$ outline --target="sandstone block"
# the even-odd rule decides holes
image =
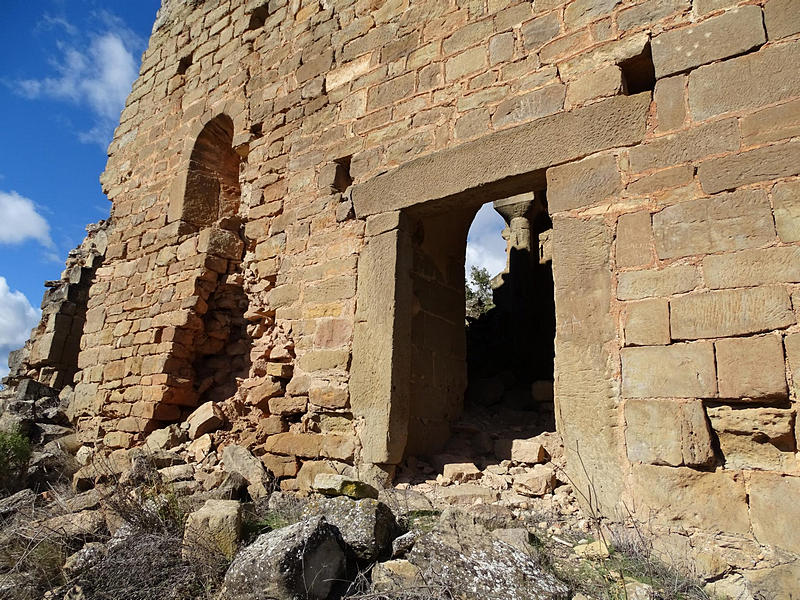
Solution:
[[[617,223],[616,244],[616,266],[621,268],[649,265],[653,260],[653,236],[651,220],[651,214],[647,211],[640,211],[635,213],[631,213],[620,216]]]
[[[647,521],[655,510],[663,520],[678,522],[683,526],[696,527],[709,531],[723,531],[729,533],[748,533],[750,528],[747,495],[742,475],[721,470],[711,473],[699,471],[685,467],[666,467],[641,464],[633,466],[632,496],[637,499],[636,509],[643,521]]]
[[[560,24],[557,12],[552,12],[548,14],[534,19],[523,24],[521,32],[524,46],[526,50],[537,49],[556,37],[559,33],[560,29]]]
[[[331,387],[318,387],[309,389],[309,401],[314,405],[330,409],[341,409],[349,407],[349,395],[346,387],[329,386]]]
[[[529,440],[525,439],[516,439],[511,441],[511,445],[510,458],[513,462],[523,464],[533,464],[544,463],[549,459],[549,455],[543,444],[538,440],[534,438]]]
[[[707,286],[713,289],[744,287],[782,283],[793,283],[800,282],[800,247],[791,246],[760,249],[752,249],[729,254],[707,256],[703,260],[703,273]]]
[[[800,135],[800,100],[795,100],[776,106],[767,108],[743,117],[740,124],[744,146],[752,146],[770,142],[780,141]]]
[[[733,118],[700,125],[679,132],[658,137],[644,144],[631,148],[629,154],[631,171],[638,173],[651,169],[668,167],[700,159],[706,156],[739,150],[740,140],[737,122]]]
[[[745,408],[725,406],[709,407],[708,414],[712,427],[716,434],[727,469],[770,470],[780,471],[793,468],[791,464],[794,460],[795,440],[792,410],[765,407]]]
[[[704,190],[709,193],[714,193],[754,183],[800,174],[800,141],[791,141],[785,143],[764,147],[734,155],[705,161],[698,167],[698,176]]]
[[[760,543],[775,545],[800,554],[800,537],[787,533],[794,531],[800,516],[800,504],[796,500],[800,495],[800,478],[769,473],[752,473],[750,487],[750,510],[755,536]]]
[[[622,11],[617,14],[617,23],[620,30],[627,30],[650,25],[664,18],[687,9],[691,3],[687,0],[647,0],[643,3]]]
[[[652,47],[653,59],[658,79],[721,59],[741,54],[766,42],[761,8],[757,6],[742,6],[738,10],[727,12],[694,25],[661,33],[653,38]]]
[[[244,242],[233,232],[216,228],[206,228],[200,231],[198,238],[198,252],[205,253],[224,258],[237,260],[241,259],[244,251]]]
[[[564,21],[568,30],[577,29],[588,23],[611,13],[621,2],[621,0],[576,0],[567,6],[564,15]]]
[[[295,457],[275,455],[267,453],[259,457],[262,462],[268,471],[276,478],[293,477],[297,476],[299,469],[298,461]]]
[[[513,485],[513,489],[520,494],[528,496],[543,496],[552,492],[557,484],[557,480],[554,468],[548,464],[535,464],[530,471],[515,476]]]
[[[786,182],[776,185],[773,191],[773,197],[774,215],[779,237],[782,242],[793,242],[800,241],[800,181]]]
[[[716,396],[716,370],[712,343],[702,342],[701,343],[677,344],[661,347],[635,347],[622,349],[622,393],[625,398],[668,398],[672,397],[695,398],[710,398]]]
[[[378,490],[367,483],[338,474],[325,473],[321,473],[315,476],[311,489],[319,493],[331,496],[347,496],[351,498],[358,499],[368,498],[377,499],[379,494]]]
[[[589,100],[618,94],[622,87],[622,73],[618,65],[609,65],[598,70],[584,75],[569,83],[566,96],[566,107],[572,107],[580,105]]]
[[[284,416],[301,414],[305,412],[307,408],[307,398],[302,396],[278,396],[270,399],[268,404],[270,414]]]
[[[656,84],[654,98],[656,105],[657,131],[664,132],[680,128],[683,124],[687,116],[686,93],[687,78],[682,75],[659,80]]]
[[[682,202],[666,208],[653,216],[653,226],[657,255],[662,259],[735,250],[763,246],[774,241],[775,231],[768,198],[763,190],[741,190],[708,198]]]
[[[623,272],[618,275],[618,282],[617,295],[619,299],[624,300],[642,299],[647,297],[666,296],[687,292],[697,288],[701,283],[700,273],[698,268],[693,265],[676,264],[660,269],[655,269]]]
[[[615,194],[621,190],[621,174],[617,164],[617,159],[615,155],[602,155],[556,167],[547,170],[548,207],[551,214],[580,207],[588,206]]]
[[[443,475],[444,479],[452,482],[463,483],[480,479],[482,475],[481,471],[472,463],[449,463],[444,465],[443,470]]]
[[[779,286],[766,286],[758,288],[713,291],[674,298],[670,301],[671,307],[671,335],[674,340],[726,337],[763,332],[788,327],[796,322],[787,290]]]
[[[512,124],[541,118],[559,112],[563,107],[567,88],[561,84],[552,84],[520,96],[503,101],[497,107],[492,118],[493,125],[498,128]]]
[[[800,45],[793,43],[763,48],[757,52],[711,65],[704,66],[691,73],[689,77],[689,101],[690,111],[694,120],[701,121],[717,115],[729,112],[756,108],[792,98],[800,95],[800,72],[796,69],[800,56]]]
[[[800,32],[800,11],[794,0],[768,0],[764,6],[764,19],[767,31],[768,38],[771,40],[781,39]]]
[[[711,445],[711,436],[702,402],[695,400],[680,402],[673,400],[630,400],[625,405],[625,440],[628,451],[628,459],[632,462],[640,462],[655,465],[686,466],[706,466],[714,463],[714,451]]]
[[[183,557],[188,560],[208,558],[206,552],[213,549],[218,551],[231,560],[236,553],[241,534],[242,522],[242,512],[240,503],[235,500],[218,500],[210,499],[200,509],[190,514],[187,519],[184,534]]]
[[[724,398],[785,398],[787,394],[783,346],[780,336],[768,335],[760,337],[724,339],[716,342],[716,352],[719,395]]]
[[[345,369],[348,365],[350,354],[349,349],[345,348],[346,349],[318,350],[307,352],[297,359],[298,366],[304,371],[308,373],[336,369]]]
[[[213,432],[224,424],[225,418],[223,413],[216,403],[210,401],[203,404],[190,415],[187,419],[189,426],[189,435],[190,439],[194,440],[209,432]]]
[[[461,53],[447,60],[445,64],[445,77],[448,82],[456,80],[475,72],[485,67],[487,59],[487,48],[483,46],[477,46]],[[413,80],[414,73],[411,74]]]
[[[666,169],[640,178],[635,181],[628,184],[627,188],[628,192],[634,195],[646,195],[685,185],[691,182],[694,176],[694,167],[691,165],[684,165]]]
[[[412,94],[415,86],[415,73],[409,73],[380,84],[374,87],[369,91],[368,98],[368,108],[374,109],[394,103]]]
[[[255,499],[265,497],[269,495],[268,485],[269,481],[269,476],[260,460],[244,447],[236,445],[230,445],[225,447],[222,453],[222,462],[224,470],[229,473],[239,473],[248,483],[248,491],[251,497]]]
[[[670,343],[669,311],[668,300],[661,298],[656,298],[626,304],[625,311],[625,324],[624,328],[626,345],[647,346],[666,345]]]

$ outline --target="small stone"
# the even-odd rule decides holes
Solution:
[[[444,465],[443,474],[444,478],[452,482],[456,482],[461,483],[469,481],[473,481],[481,478],[482,472],[472,463],[452,463]]]
[[[529,496],[542,496],[551,492],[555,489],[557,482],[555,471],[551,465],[536,465],[528,472],[524,474],[516,476],[514,479],[513,489],[521,494]]]
[[[190,560],[194,558],[203,559],[203,550],[213,550],[219,552],[229,559],[233,558],[238,548],[242,525],[242,511],[241,504],[235,500],[218,500],[212,499],[206,501],[202,507],[189,515],[186,523],[182,553],[184,559]]]
[[[601,540],[598,540],[590,543],[580,544],[573,547],[573,552],[580,557],[591,558],[607,558],[609,555],[609,549],[605,542]]]

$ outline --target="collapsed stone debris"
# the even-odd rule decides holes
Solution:
[[[710,580],[735,579],[742,590],[786,597],[800,579],[798,453],[800,241],[800,12],[794,0],[465,1],[399,0],[164,0],[100,179],[112,205],[110,221],[94,227],[45,296],[43,319],[25,348],[11,356],[2,423],[22,427],[45,445],[58,437],[77,486],[89,490],[142,448],[184,444],[191,461],[163,466],[175,488],[244,488],[254,498],[271,488],[309,493],[320,476],[341,476],[381,490],[393,482],[471,501],[556,494],[568,480],[585,509],[608,521],[639,520],[673,553]],[[464,278],[466,234],[478,209],[490,201],[507,223],[508,267],[494,282],[495,308],[465,329]],[[559,433],[564,455],[556,461],[544,433]]]

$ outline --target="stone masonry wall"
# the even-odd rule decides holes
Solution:
[[[795,0],[218,0],[171,2],[164,5],[115,136],[102,183],[113,205],[106,257],[92,285],[72,404],[84,443],[116,451],[141,442],[147,432],[197,410],[191,374],[172,371],[196,351],[212,282],[243,290],[249,367],[233,395],[206,410],[225,424],[213,437],[218,446],[235,440],[250,447],[288,488],[307,486],[316,472],[349,470],[373,479],[391,471],[399,456],[390,425],[401,412],[382,400],[394,384],[380,367],[372,377],[349,383],[353,364],[365,364],[352,339],[375,341],[371,366],[389,364],[407,350],[384,345],[399,290],[356,277],[362,271],[393,272],[400,210],[527,172],[546,170],[556,292],[556,397],[558,422],[576,483],[604,515],[651,514],[677,531],[710,535],[704,570],[753,569],[753,579],[777,572],[789,582],[799,569],[786,552],[800,552],[793,528],[800,518],[797,454],[797,408],[800,379],[800,140],[800,8]],[[190,157],[204,126],[222,114],[233,122],[231,145],[240,158],[238,219],[199,223],[183,218],[191,202]],[[754,563],[732,551],[730,539],[766,549]],[[475,208],[493,197],[470,196]],[[377,427],[386,440],[365,433]]]

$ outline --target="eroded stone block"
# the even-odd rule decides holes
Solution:
[[[757,6],[743,6],[738,9],[687,27],[671,30],[654,37],[652,45],[656,77],[660,78],[721,59],[743,53],[766,42],[766,36],[763,25],[761,8]]]
[[[792,246],[785,246],[763,249],[752,249],[729,254],[707,256],[703,260],[703,273],[707,286],[714,289],[744,287],[782,283],[800,282],[800,247]]]
[[[758,288],[713,291],[673,298],[670,302],[671,310],[671,336],[676,340],[725,337],[763,332],[788,327],[796,322],[787,289],[780,286],[765,286]]]
[[[625,308],[625,345],[645,346],[666,345],[670,343],[669,313],[668,300],[661,298],[628,303]]]
[[[800,537],[787,533],[794,531],[800,519],[800,502],[796,502],[800,495],[800,477],[786,476],[769,473],[752,473],[750,481],[749,491],[750,501],[750,510],[755,536],[760,543],[779,546],[796,553],[800,553]]]
[[[638,270],[619,273],[617,295],[620,300],[640,299],[649,297],[666,296],[687,292],[696,289],[701,283],[700,272],[698,268],[693,265],[676,264],[662,269]]]
[[[615,155],[601,155],[553,168],[547,170],[548,192],[548,207],[551,213],[588,206],[615,194],[621,189],[621,174],[617,164],[617,159]]]
[[[758,190],[744,190],[708,198],[683,202],[666,208],[653,216],[653,227],[658,258],[673,258],[762,246],[774,240],[775,231],[768,199],[765,192]]]
[[[653,261],[653,237],[650,212],[645,211],[620,215],[617,223],[616,244],[616,251],[615,258],[617,267],[631,267],[647,265]]]
[[[783,347],[780,337],[775,335],[762,336],[764,337],[727,339],[717,341],[715,345],[717,362],[719,395],[725,398],[748,398],[787,397]]]
[[[791,410],[766,407],[746,408],[726,406],[718,406],[708,408],[708,414],[712,427],[718,438],[726,469],[743,469],[782,470],[793,467],[796,444],[794,429],[794,414]]]
[[[774,216],[779,237],[782,242],[795,242],[800,241],[800,181],[780,183],[774,187],[773,195]]]
[[[660,347],[635,347],[622,349],[622,395],[627,398],[668,398],[672,397],[695,398],[708,398],[716,396],[716,370],[712,343],[705,342],[685,344],[676,344]]]

